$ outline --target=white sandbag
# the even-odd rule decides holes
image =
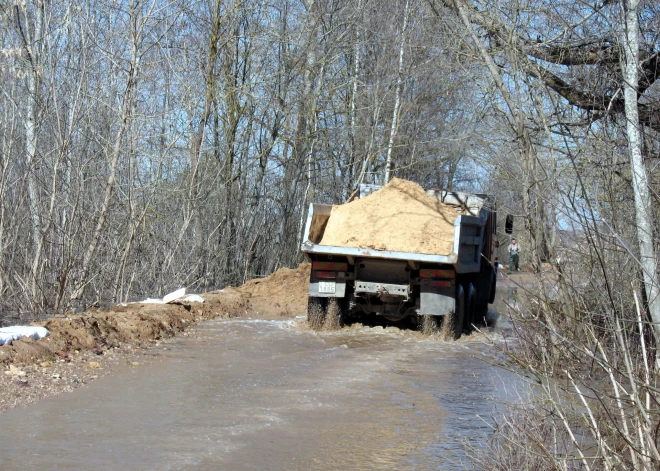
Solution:
[[[8,327],[0,328],[0,345],[4,345],[10,343],[15,340],[25,337],[30,337],[36,340],[38,340],[49,335],[49,331],[46,328],[38,326],[12,326]]]
[[[195,294],[190,294],[185,297],[180,300],[180,301],[185,302],[195,302],[202,303],[206,300],[199,295]]]
[[[182,297],[186,295],[186,288],[182,288],[180,289],[170,293],[163,297],[163,301],[164,303],[168,303]]]
[[[182,288],[168,294],[161,299],[148,298],[142,301],[135,303],[128,303],[131,304],[165,304],[170,303],[175,301],[180,302],[198,302],[203,303],[204,299],[200,296],[195,294],[191,294],[186,296],[186,288]]]
[[[10,343],[17,338],[15,334],[8,333],[4,333],[0,332],[0,346],[5,345]]]
[[[160,299],[148,298],[146,299],[138,302],[128,303],[131,304],[164,304],[164,301]]]

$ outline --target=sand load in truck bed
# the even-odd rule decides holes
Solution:
[[[437,198],[427,194],[419,184],[394,177],[386,186],[364,198],[342,205],[334,205],[319,245],[366,248],[393,251],[440,255],[448,255],[452,252],[454,237],[454,222],[461,212],[460,208],[440,202]]]

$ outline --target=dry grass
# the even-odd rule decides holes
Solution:
[[[628,287],[629,305],[621,304],[618,309],[599,298],[602,294],[591,284],[562,290],[569,296],[549,296],[543,285],[520,295],[519,303],[510,306],[509,316],[518,340],[517,348],[505,352],[509,357],[508,368],[518,371],[521,377],[529,386],[525,404],[511,407],[496,421],[497,425],[486,449],[471,454],[479,470],[520,470],[634,470],[648,471],[660,469],[660,455],[658,449],[660,422],[660,384],[657,380],[658,370],[648,339],[648,321],[634,289]],[[622,287],[618,294],[623,297],[626,293]]]

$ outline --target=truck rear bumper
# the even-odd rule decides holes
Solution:
[[[395,284],[383,283],[360,281],[356,281],[355,288],[355,294],[363,294],[379,296],[381,299],[386,298],[392,298],[404,301],[408,301],[410,292],[409,285],[401,284]]]

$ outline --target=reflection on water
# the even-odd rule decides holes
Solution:
[[[198,337],[171,342],[161,353],[162,361],[142,370],[137,369],[101,379],[88,387],[25,408],[12,410],[2,416],[0,463],[5,469],[153,469],[294,469],[351,469],[358,470],[391,469],[441,470],[465,469],[466,464],[463,442],[466,438],[482,443],[489,433],[488,420],[494,405],[490,398],[503,399],[511,380],[482,360],[496,356],[496,350],[477,333],[455,342],[444,342],[392,327],[367,328],[357,325],[332,333],[314,333],[302,328],[303,321],[238,320],[217,320],[204,324]],[[498,338],[498,328],[490,334]]]
[[[507,300],[508,304],[513,305],[517,304],[518,298],[518,287],[508,287],[507,290]]]

